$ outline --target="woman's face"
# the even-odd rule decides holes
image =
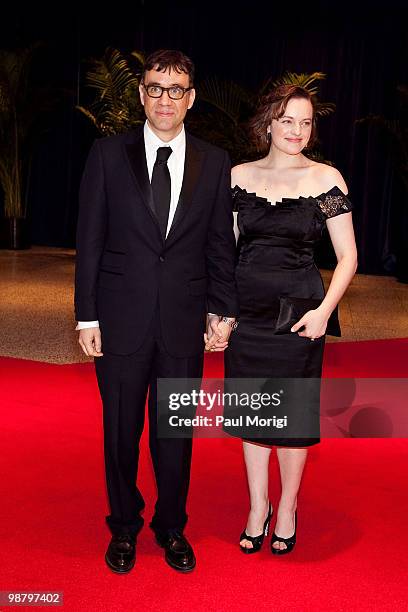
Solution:
[[[283,116],[278,119],[273,119],[271,123],[271,146],[289,155],[295,155],[301,152],[308,142],[311,134],[313,117],[313,108],[311,103],[308,99],[302,98],[291,98],[288,102]]]

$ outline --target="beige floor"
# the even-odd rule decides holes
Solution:
[[[0,251],[0,355],[57,363],[73,363],[89,360],[81,353],[77,340],[73,309],[74,250],[34,247],[27,251]],[[340,340],[328,337],[328,341],[339,341],[402,337],[408,337],[408,286],[400,283],[392,277],[356,275],[340,305],[340,316],[343,336]],[[330,281],[331,272],[321,271],[326,285]]]

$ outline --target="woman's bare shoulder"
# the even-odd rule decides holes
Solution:
[[[234,166],[231,171],[231,182],[232,186],[238,185],[242,186],[247,183],[250,178],[252,177],[256,167],[256,162],[247,162]]]
[[[313,171],[315,179],[321,189],[322,192],[327,192],[336,185],[344,194],[347,194],[348,190],[346,183],[341,173],[334,167],[327,164],[321,163],[316,162],[313,166]]]

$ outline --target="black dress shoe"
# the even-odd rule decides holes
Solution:
[[[165,549],[165,561],[174,569],[184,572],[188,572],[194,569],[196,562],[195,556],[191,546],[181,531],[174,529],[175,530],[170,530],[163,534],[156,533],[156,541],[161,547]]]
[[[113,535],[105,556],[105,560],[109,568],[114,572],[123,574],[129,572],[133,567],[135,563],[136,545],[136,541],[134,536],[127,534],[123,535]]]
[[[245,539],[252,543],[252,547],[249,548],[240,544],[241,551],[246,554],[252,554],[260,551],[265,537],[268,535],[271,518],[273,513],[270,501],[269,504],[268,513],[264,523],[262,533],[257,536],[249,536],[245,530],[241,533],[240,542]]]
[[[271,539],[271,550],[273,554],[277,555],[281,555],[290,553],[293,549],[296,543],[297,514],[297,511],[295,511],[294,518],[294,524],[295,528],[294,533],[291,537],[287,538],[280,537],[274,532]],[[275,548],[273,545],[276,542],[281,542],[285,544],[287,548],[281,549]]]

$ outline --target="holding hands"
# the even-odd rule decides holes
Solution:
[[[227,347],[230,334],[236,326],[235,318],[221,317],[217,315],[209,314],[207,320],[207,333],[204,333],[205,351],[218,352],[224,351]]]

